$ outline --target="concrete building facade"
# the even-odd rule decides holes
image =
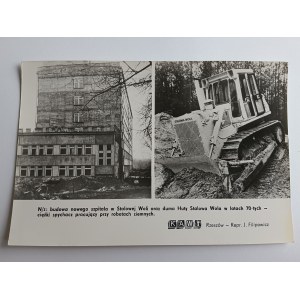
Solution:
[[[133,164],[132,153],[132,112],[125,84],[119,84],[124,81],[123,72],[119,63],[86,63],[82,64],[65,64],[41,67],[37,72],[38,80],[38,99],[35,131],[19,129],[16,168],[16,176],[25,177],[32,177],[67,176],[71,177],[83,175],[90,176],[112,176],[120,178],[124,178],[128,176]]]

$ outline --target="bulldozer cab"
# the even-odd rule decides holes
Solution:
[[[203,89],[202,98],[198,92],[198,97],[200,109],[214,108],[218,109],[219,106],[223,106],[230,111],[230,118],[233,123],[237,123],[246,122],[264,115],[269,112],[269,108],[258,88],[255,76],[253,70],[249,69],[233,69],[217,75],[201,80],[201,88]],[[211,108],[206,104],[211,103]]]

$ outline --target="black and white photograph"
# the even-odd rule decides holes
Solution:
[[[22,64],[22,89],[16,164],[14,199],[25,200],[86,199],[108,199],[151,198],[151,149],[152,107],[151,80],[152,62],[144,62],[52,61],[54,62],[26,62]]]
[[[198,199],[239,198],[255,199],[260,198],[290,198],[290,179],[288,138],[287,105],[288,62],[240,61],[174,61],[172,62],[157,62],[155,68],[155,197],[166,199],[172,198],[177,199],[183,198]]]

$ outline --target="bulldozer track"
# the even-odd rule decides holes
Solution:
[[[222,148],[220,158],[222,160],[232,161],[236,161],[239,160],[239,151],[241,144],[249,138],[252,137],[259,132],[261,132],[269,129],[278,125],[282,126],[281,125],[280,121],[276,120],[273,120],[262,123],[254,128],[238,131],[237,133],[227,139]]]

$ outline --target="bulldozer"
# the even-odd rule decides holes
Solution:
[[[252,69],[232,69],[204,79],[194,78],[195,89],[200,109],[171,119],[176,136],[172,149],[167,157],[161,158],[158,162],[165,165],[175,172],[188,167],[194,167],[204,171],[217,174],[223,177],[223,184],[228,192],[236,191],[241,192],[245,190],[265,165],[278,145],[284,142],[285,138],[284,130],[281,122],[270,118],[271,112],[268,104],[264,96],[259,90],[255,75]]]

